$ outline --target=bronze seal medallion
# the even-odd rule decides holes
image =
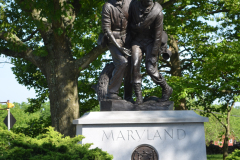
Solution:
[[[150,145],[146,144],[141,144],[143,145],[139,145],[133,152],[131,158],[131,160],[158,160],[158,154],[155,148]]]

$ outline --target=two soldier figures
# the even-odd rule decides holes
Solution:
[[[141,86],[142,80],[140,70],[143,53],[145,53],[145,66],[148,74],[156,84],[161,86],[162,90],[162,97],[158,100],[159,102],[168,101],[171,95],[173,90],[166,82],[162,75],[159,73],[157,64],[159,52],[168,56],[163,56],[163,58],[171,56],[171,52],[167,48],[167,35],[163,30],[163,17],[162,8],[160,4],[151,0],[109,0],[104,5],[102,11],[102,28],[104,35],[100,40],[102,45],[106,44],[110,50],[114,66],[114,68],[109,83],[105,99],[121,100],[118,94],[123,78],[124,80],[124,99],[128,101],[134,102],[132,98],[132,88],[135,90],[136,100],[135,104],[142,104],[143,102]]]

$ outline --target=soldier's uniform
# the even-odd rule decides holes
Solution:
[[[113,61],[115,68],[113,72],[113,74],[109,84],[107,98],[112,99],[121,99],[117,95],[122,82],[123,78],[125,79],[124,83],[125,96],[124,94],[125,99],[131,99],[132,97],[132,92],[131,77],[130,72],[131,74],[131,68],[130,61],[131,59],[124,55],[119,49],[113,42],[113,41],[119,45],[119,47],[122,47],[129,48],[130,46],[129,47],[124,44],[126,44],[130,45],[129,38],[130,40],[130,33],[128,32],[128,28],[129,6],[132,0],[119,0],[121,1],[113,0],[109,0],[108,2],[104,4],[102,11],[102,29],[105,34],[109,39],[107,44],[112,56]],[[110,36],[114,37],[112,41]]]
[[[146,55],[145,64],[147,73],[149,74],[154,82],[162,87],[163,91],[163,95],[160,101],[164,101],[168,100],[172,92],[172,87],[168,86],[165,80],[159,72],[157,67],[157,63],[159,51],[162,42],[163,26],[163,17],[162,8],[160,4],[156,2],[147,8],[143,7],[140,1],[136,1],[130,8],[131,12],[131,30],[133,39],[132,46],[132,79],[134,86],[135,93],[137,97],[137,103],[142,103],[142,99],[141,86],[142,79],[140,71],[140,67],[142,58],[143,51]]]

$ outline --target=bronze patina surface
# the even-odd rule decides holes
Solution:
[[[145,144],[139,146],[133,151],[132,155],[131,160],[158,160],[158,155],[156,150],[152,146]]]
[[[169,59],[172,53],[167,47],[168,35],[163,29],[163,20],[164,16],[162,11],[163,9],[159,3],[152,0],[109,0],[103,5],[102,14],[102,29],[103,33],[99,35],[98,44],[108,47],[112,57],[112,63],[106,65],[99,77],[98,84],[93,87],[97,93],[99,101],[111,101],[122,100],[122,98],[126,101],[135,105],[144,105],[146,97],[143,97],[142,90],[142,72],[141,74],[142,67],[145,67],[145,71],[151,78],[154,83],[162,88],[162,95],[155,99],[158,107],[160,102],[168,102],[173,90],[167,83],[163,76],[158,69],[158,64],[159,56],[162,56],[165,60]],[[123,81],[124,83],[124,92],[121,98],[118,94]],[[132,90],[135,92],[136,99],[134,102]],[[132,104],[127,109],[132,110]],[[143,110],[147,110],[145,106]]]

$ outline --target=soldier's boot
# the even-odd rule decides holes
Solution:
[[[141,84],[139,83],[134,83],[133,87],[135,92],[136,98],[136,102],[134,103],[139,105],[143,103],[143,99],[142,95]]]
[[[124,99],[127,101],[128,101],[132,103],[134,103],[134,101],[132,97],[132,85],[128,87],[131,87],[129,89],[125,89],[124,95]]]
[[[128,78],[125,78],[124,82],[125,80],[124,84],[125,82],[124,87],[124,98],[125,100],[130,102],[133,103],[134,103],[134,101],[132,97],[133,87],[132,83],[130,83],[130,80],[128,81],[129,83],[126,83],[126,79]]]
[[[125,100],[129,102],[134,103],[134,101],[132,97],[133,96],[131,96],[124,97]]]
[[[158,84],[161,86],[162,90],[162,97],[157,101],[161,102],[168,101],[173,91],[173,89],[169,86],[164,78],[163,77],[160,83],[158,81],[157,85]]]

